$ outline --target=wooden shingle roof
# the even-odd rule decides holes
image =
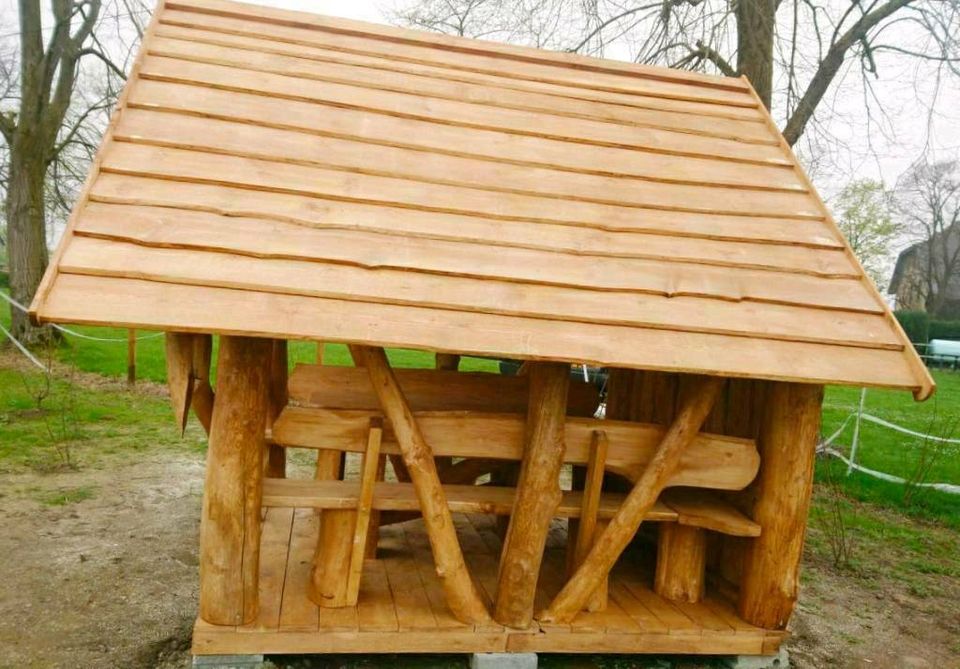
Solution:
[[[897,387],[928,396],[934,383],[849,248],[746,80],[723,78],[431,34],[217,0],[166,0],[155,17],[67,232],[31,309],[38,320],[341,341],[745,377]]]

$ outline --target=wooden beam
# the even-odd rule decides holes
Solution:
[[[263,505],[269,507],[313,508],[327,510],[357,509],[360,490],[359,481],[314,481],[303,479],[265,479]],[[483,514],[510,515],[516,498],[516,489],[512,487],[461,485],[443,485],[448,507],[453,512]],[[416,491],[412,483],[377,482],[374,487],[373,508],[391,512],[417,512],[420,508]],[[583,505],[583,491],[565,491],[556,512],[557,518],[579,518]],[[603,493],[597,512],[598,519],[608,519],[616,515],[626,498],[624,493]],[[678,522],[680,516],[674,509],[659,501],[647,513],[646,520]],[[709,519],[703,518],[703,524],[710,524]],[[717,513],[725,513],[721,507]]]
[[[431,449],[424,438],[395,378],[382,348],[352,347],[352,355],[361,355],[386,416],[391,424],[417,495],[439,575],[451,613],[460,621],[470,624],[489,624],[490,616],[465,563],[442,486],[439,480]]]
[[[209,383],[212,343],[212,336],[200,334],[167,332],[165,336],[165,354],[168,386],[176,420],[182,435],[185,429],[191,405],[208,435],[210,430],[210,423],[213,405],[213,392]]]
[[[477,412],[425,412],[414,413],[419,427],[435,454],[472,458],[495,458],[518,461],[524,456],[525,416],[513,414],[488,414]],[[666,432],[665,426],[620,421],[567,417],[565,434],[565,461],[572,464],[586,464],[589,455],[591,436],[594,430],[602,429],[608,436],[607,470],[635,482],[642,475]],[[755,477],[759,466],[759,457],[753,440],[699,433],[682,457],[681,465],[674,473],[669,485],[732,490],[744,489]],[[368,420],[381,412],[331,410],[289,406],[278,420],[273,432],[274,441],[288,446],[364,452]],[[397,455],[400,449],[392,427],[386,424],[382,452]]]
[[[272,429],[273,423],[287,404],[288,400],[287,384],[288,380],[288,344],[285,339],[273,340],[270,364],[269,391],[270,404],[267,425],[268,429]],[[273,478],[283,478],[286,474],[286,452],[283,447],[271,443],[268,447],[266,470],[266,476]]]
[[[647,467],[606,529],[592,547],[586,559],[549,606],[540,616],[540,621],[565,623],[570,622],[585,605],[595,590],[602,582],[641,524],[648,510],[653,506],[678,465],[685,450],[694,440],[716,399],[724,381],[719,377],[699,377],[682,400],[677,414]]]
[[[203,620],[215,625],[238,625],[254,621],[258,611],[258,590],[264,439],[264,429],[268,408],[267,388],[271,343],[265,339],[223,336],[220,341],[217,375],[218,399],[213,412],[207,459],[200,532],[200,615]]]
[[[458,372],[438,368],[434,370],[424,369],[395,369],[394,373],[412,411],[471,410],[502,413],[526,413],[529,390],[527,377],[507,376],[482,372]],[[336,409],[362,409],[379,410],[379,404],[366,372],[360,368],[341,366],[325,366],[297,364],[290,377],[289,388],[291,398],[302,405]],[[573,379],[570,384],[568,415],[593,417],[599,403],[599,394],[595,386]]]
[[[347,589],[347,606],[355,606],[358,599],[361,575],[366,554],[366,544],[369,534],[374,488],[380,461],[380,447],[383,430],[381,419],[377,418],[371,421],[367,452],[364,453],[361,471],[360,490],[353,538]]]
[[[530,387],[525,444],[515,502],[501,556],[494,616],[497,622],[509,627],[523,629],[529,627],[533,616],[534,598],[549,527],[562,497],[559,481],[560,469],[564,459],[565,441],[565,418],[571,367],[565,363],[534,363],[529,371]]]
[[[591,447],[591,453],[586,468],[581,511],[574,544],[573,571],[582,564],[594,542],[598,526],[598,516],[607,450],[607,439],[604,431],[594,431]],[[603,611],[606,607],[606,579],[588,603],[587,609],[591,611]]]
[[[654,587],[655,592],[666,599],[694,603],[698,602],[704,597],[706,556],[706,531],[700,528],[671,523],[659,525],[657,560]]]
[[[167,332],[165,336],[165,356],[168,387],[172,406],[177,424],[180,429],[182,437],[185,430],[194,387],[193,369],[194,351],[194,334]]]
[[[747,542],[740,585],[739,613],[746,622],[769,629],[784,629],[795,605],[799,586],[799,572],[813,481],[816,444],[819,437],[823,387],[816,385],[777,383],[770,386],[761,423],[758,445],[761,456],[761,467],[754,489],[755,496],[752,517],[763,528],[760,536]]]

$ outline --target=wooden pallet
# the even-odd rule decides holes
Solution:
[[[378,559],[365,562],[358,605],[344,608],[318,608],[306,596],[319,520],[313,509],[268,508],[263,528],[260,573],[260,609],[257,621],[245,626],[215,626],[198,619],[194,629],[193,654],[314,653],[501,652],[505,651],[644,653],[753,654],[774,653],[785,634],[754,627],[740,620],[731,604],[713,592],[698,605],[666,601],[651,592],[649,571],[627,554],[611,575],[609,604],[604,612],[582,612],[571,624],[537,625],[523,632],[494,625],[474,626],[458,622],[447,609],[421,519],[381,528]],[[490,607],[494,594],[501,543],[492,516],[456,514],[454,518],[464,555]],[[554,521],[537,590],[537,610],[549,603],[563,584],[565,529],[562,521]]]

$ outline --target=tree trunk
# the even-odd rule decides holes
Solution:
[[[776,6],[775,0],[738,0],[735,5],[738,41],[738,56],[737,71],[749,80],[767,109],[771,109],[773,78],[773,53]]]
[[[8,256],[11,297],[25,306],[29,306],[47,266],[49,257],[46,242],[44,192],[46,165],[44,160],[37,158],[37,154],[43,155],[42,147],[28,137],[20,135],[15,138],[10,151],[10,177],[5,209],[8,232]],[[47,327],[36,327],[31,324],[26,313],[11,306],[11,331],[18,340],[27,345],[34,345],[51,339],[51,329]]]

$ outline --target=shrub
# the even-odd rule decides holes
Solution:
[[[929,323],[929,339],[945,339],[960,340],[960,320],[931,320]]]
[[[918,311],[896,311],[895,315],[912,343],[926,344],[929,340],[930,336],[930,321],[929,316],[926,312]]]

